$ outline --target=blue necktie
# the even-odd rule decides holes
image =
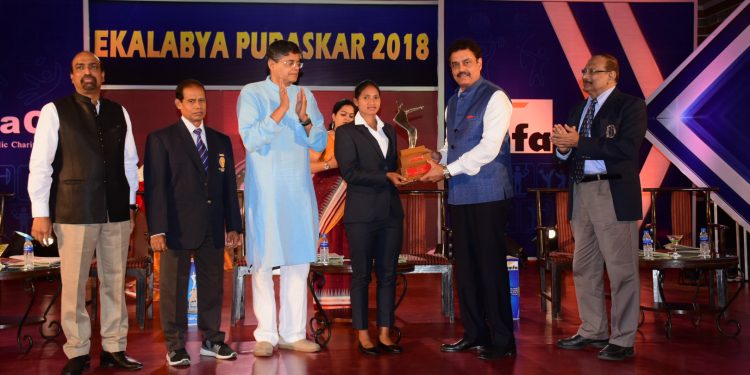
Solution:
[[[580,129],[579,133],[579,137],[590,137],[593,120],[595,113],[595,108],[597,104],[597,100],[593,99],[588,108],[583,122]],[[576,156],[574,174],[574,182],[579,183],[581,182],[584,176],[584,166],[585,160],[581,157]]]
[[[196,144],[197,150],[205,170],[207,170],[208,166],[208,160],[207,149],[201,137],[202,128],[198,128],[193,131],[196,134],[197,138]]]

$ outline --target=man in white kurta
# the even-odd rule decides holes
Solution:
[[[242,89],[237,106],[239,129],[246,151],[245,203],[246,231],[248,255],[252,265],[253,308],[259,324],[254,334],[256,341],[255,356],[271,356],[274,348],[313,352],[320,350],[318,345],[306,339],[307,303],[306,283],[310,262],[315,261],[318,232],[318,214],[309,165],[309,147],[319,152],[325,148],[327,140],[323,117],[312,94],[307,90],[295,85],[302,67],[301,52],[296,44],[286,41],[276,41],[269,46],[267,55],[270,74],[266,80],[249,84]],[[279,321],[277,326],[272,267],[280,266],[281,280]]]

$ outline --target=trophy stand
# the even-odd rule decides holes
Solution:
[[[423,109],[423,106],[407,109],[403,109],[403,103],[397,101],[397,112],[393,120],[398,125],[407,131],[409,147],[399,151],[399,168],[401,175],[412,181],[418,180],[423,175],[429,171],[431,167],[428,162],[431,158],[431,152],[424,145],[416,146],[417,137],[417,129],[408,122],[408,114]]]

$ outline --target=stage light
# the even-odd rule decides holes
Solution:
[[[555,239],[557,234],[555,228],[549,228],[547,232],[547,237],[550,241],[551,240]]]

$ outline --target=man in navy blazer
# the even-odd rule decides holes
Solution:
[[[557,341],[557,346],[563,349],[581,349],[587,346],[602,348],[597,357],[606,360],[622,360],[635,355],[633,346],[639,318],[639,287],[638,235],[637,220],[641,219],[641,192],[639,174],[639,151],[647,126],[646,105],[642,99],[620,92],[616,87],[619,77],[619,65],[616,58],[608,54],[593,55],[582,71],[583,90],[590,96],[573,110],[567,124],[555,124],[551,138],[556,148],[555,156],[569,165],[570,176],[569,191],[569,216],[575,240],[573,267],[574,280],[581,324],[575,336]],[[602,276],[606,266],[612,296],[611,327],[609,331]]]
[[[204,335],[200,355],[215,357],[219,359],[232,359],[237,357],[237,353],[224,343],[225,334],[220,330],[223,293],[223,257],[225,242],[232,248],[240,243],[239,231],[242,227],[237,190],[232,145],[229,137],[206,126],[203,122],[206,112],[206,98],[204,86],[196,80],[188,79],[177,85],[175,104],[183,116],[177,123],[149,134],[146,145],[144,178],[145,186],[146,212],[153,251],[162,251],[160,264],[161,322],[167,348],[167,362],[172,366],[190,366],[190,358],[185,349],[185,336],[187,329],[187,292],[192,256],[196,266],[198,301],[198,327]]]

